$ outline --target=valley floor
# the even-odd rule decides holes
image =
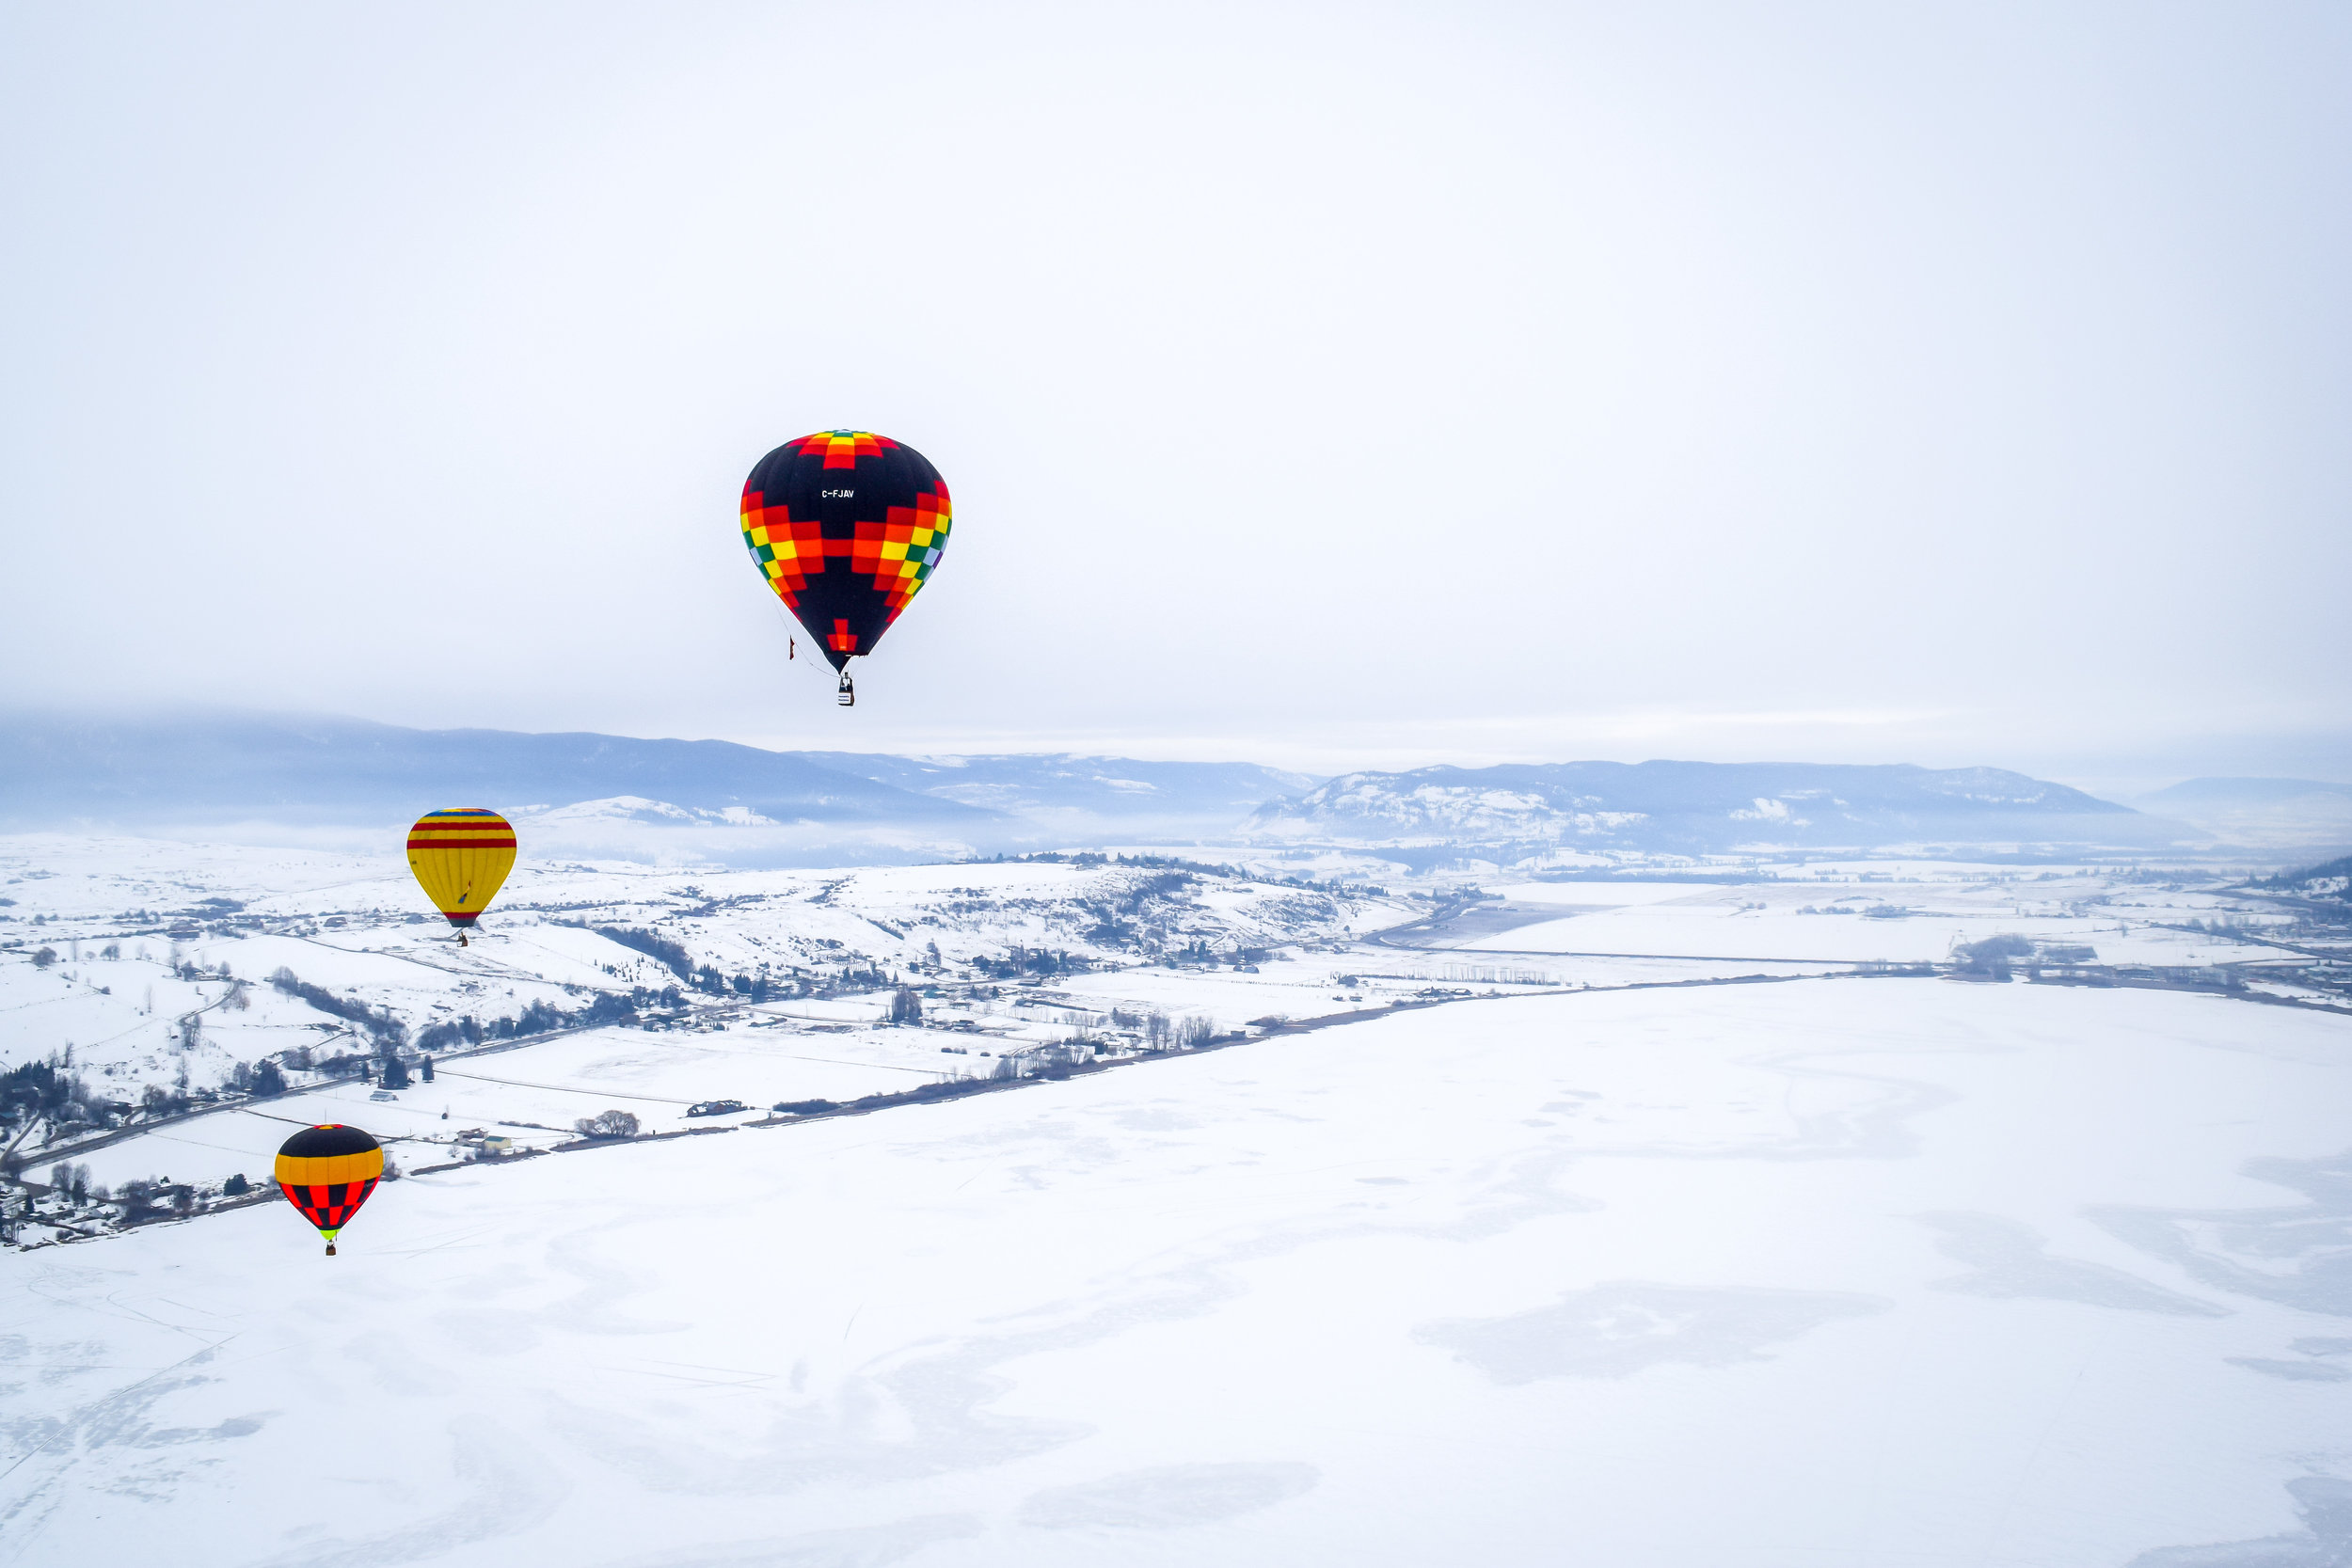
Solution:
[[[944,1104],[412,1177],[380,1192],[332,1259],[276,1204],[0,1259],[0,1563],[238,1564],[2317,1564],[2340,1559],[2352,1453],[2352,1296],[2341,1262],[2352,1214],[2352,1020],[2193,994],[1891,978],[1479,999]]]

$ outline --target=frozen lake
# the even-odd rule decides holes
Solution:
[[[351,1564],[1396,1563],[2318,1565],[2342,1560],[2352,1383],[2352,1020],[2180,993],[1847,977],[1716,989],[1484,999],[950,1103],[413,1177],[379,1192],[329,1261],[308,1227],[278,1205],[0,1259],[0,1563]]]

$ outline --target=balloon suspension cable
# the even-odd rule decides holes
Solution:
[[[777,596],[771,593],[767,595],[768,601],[781,626],[787,631],[787,661],[797,665],[797,636],[798,624],[789,610]],[[828,665],[822,657],[813,657],[807,667],[813,677],[819,677]]]

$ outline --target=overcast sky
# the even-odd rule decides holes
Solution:
[[[2212,771],[2352,778],[2352,8],[2337,5],[1571,6],[10,6],[0,19],[0,487],[10,590],[0,642],[8,693],[43,704],[176,701],[328,710],[410,724],[589,729],[844,749],[1077,749],[1343,766],[1649,756],[2004,764],[2110,787]],[[928,454],[953,488],[958,524],[941,568],[836,710],[819,664],[785,662],[786,625],[739,543],[736,501],[750,465],[783,439],[834,425],[881,430]]]

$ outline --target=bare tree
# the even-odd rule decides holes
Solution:
[[[628,1138],[638,1135],[640,1122],[636,1116],[625,1110],[610,1109],[592,1117],[580,1118],[575,1122],[575,1131],[581,1138]]]

